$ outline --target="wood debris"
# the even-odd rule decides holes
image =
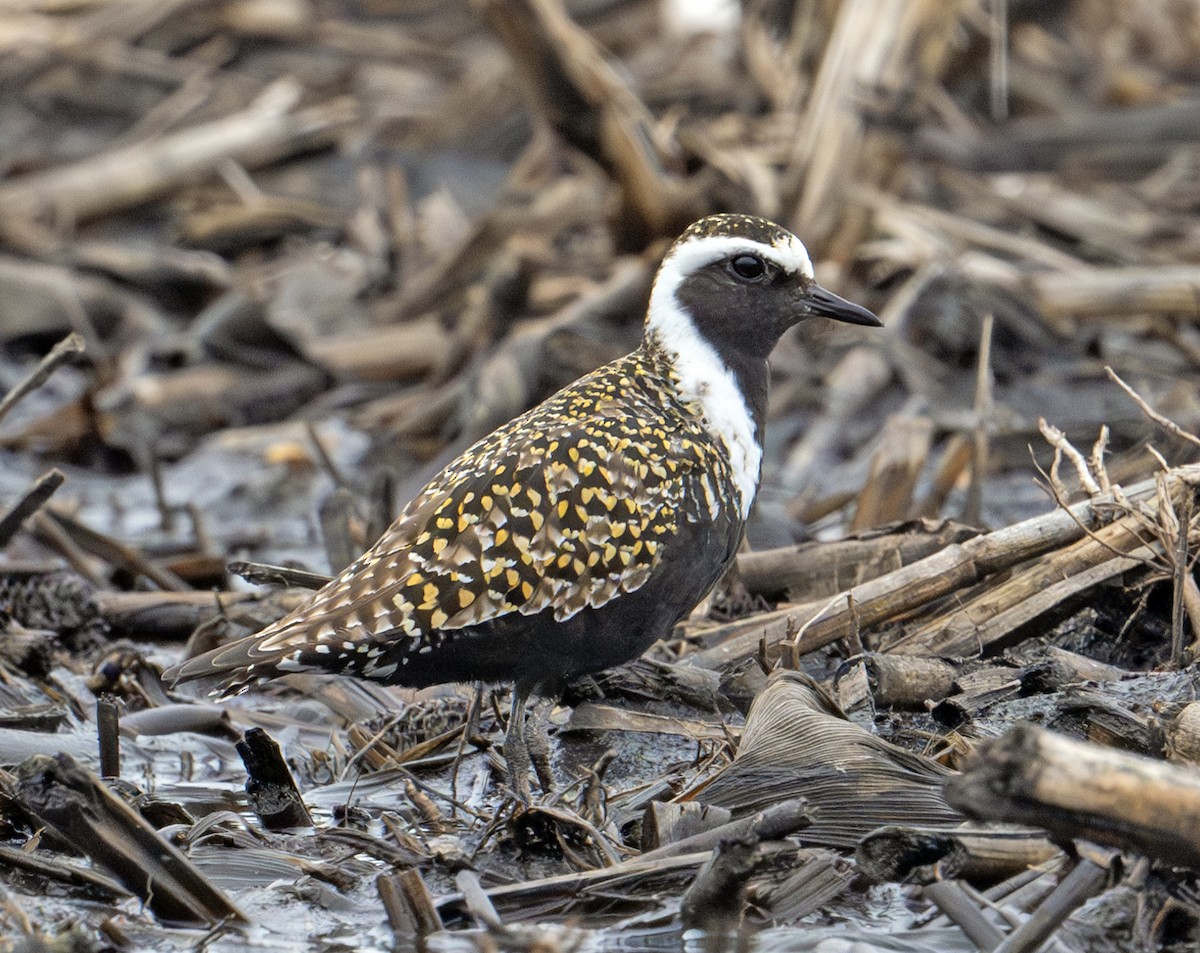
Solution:
[[[1096,947],[1114,931],[1147,948],[1191,951],[1200,941],[1197,838],[1200,491],[1200,18],[1193,3],[732,3],[706,21],[697,4],[656,0],[483,0],[343,6],[294,0],[24,0],[0,10],[0,863],[0,934],[23,948],[279,949],[307,944],[551,949],[680,941],[686,927],[723,942],[773,927],[772,944],[896,944],[927,951]],[[670,639],[633,664],[578,682],[537,714],[549,729],[548,796],[527,806],[503,798],[504,697],[453,684],[421,691],[295,674],[221,702],[161,683],[167,664],[263,627],[360,554],[435,470],[481,436],[637,342],[656,263],[680,227],[714,210],[775,217],[806,241],[819,281],[882,315],[883,333],[804,325],[776,348],[762,487],[736,569]]]

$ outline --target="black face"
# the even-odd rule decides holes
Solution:
[[[677,289],[677,299],[691,316],[699,331],[733,367],[738,355],[764,360],[786,330],[807,317],[820,316],[862,325],[879,326],[880,322],[872,313],[825,290],[805,275],[787,272],[761,255],[748,251],[742,251],[708,265],[686,278]]]
[[[699,333],[712,345],[736,377],[754,418],[760,442],[767,403],[768,379],[767,358],[784,331],[808,317],[821,316],[855,324],[879,326],[880,322],[872,313],[825,290],[803,274],[787,272],[766,258],[751,251],[739,251],[706,266],[686,277],[675,291],[678,303],[689,313]]]

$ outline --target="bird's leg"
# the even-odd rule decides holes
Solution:
[[[542,792],[550,795],[554,789],[553,773],[551,767],[551,757],[550,744],[547,730],[549,709],[549,705],[543,702],[535,706],[534,717],[525,721],[525,740]]]
[[[525,738],[525,720],[526,694],[514,689],[512,705],[503,750],[508,769],[508,778],[510,787],[514,796],[523,803],[528,804],[530,800],[530,787],[529,783],[531,764],[529,751]]]

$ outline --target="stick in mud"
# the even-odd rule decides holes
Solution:
[[[229,920],[245,921],[245,916],[188,858],[162,837],[149,823],[115,795],[92,772],[64,753],[57,756],[33,755],[16,769],[16,797],[25,810],[87,855],[142,901],[161,921],[184,924],[215,924]]]
[[[253,809],[266,828],[273,830],[285,828],[312,826],[312,820],[298,790],[277,743],[260,728],[251,728],[236,746],[249,775],[246,785],[246,791]]]

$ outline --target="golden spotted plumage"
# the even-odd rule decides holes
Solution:
[[[569,618],[586,607],[599,608],[621,594],[639,590],[659,563],[665,542],[677,533],[682,522],[711,518],[731,495],[729,464],[723,445],[708,435],[694,409],[683,405],[668,386],[672,372],[663,353],[645,347],[577,382],[474,445],[421,491],[379,541],[302,609],[263,634],[255,653],[274,657],[296,649],[304,657],[348,655],[343,666],[362,675],[386,678],[403,662],[402,654],[375,652],[380,644],[408,636],[414,653],[433,648],[459,630],[509,614],[533,615],[550,609],[557,621]]]
[[[391,683],[420,686],[453,681],[505,681],[515,684],[513,720],[519,734],[525,698],[532,692],[555,693],[570,679],[629,661],[662,637],[717,583],[734,558],[759,483],[771,350],[787,328],[813,315],[859,324],[879,324],[873,314],[815,285],[809,253],[797,238],[774,223],[749,216],[717,214],[686,229],[659,266],[648,305],[641,347],[574,383],[468,449],[429,483],[374,546],[302,606],[264,630],[185,661],[167,676],[177,678],[222,677],[227,693],[281,673],[307,671],[341,672]]]
[[[720,215],[708,216],[693,223],[680,236],[675,244],[680,245],[696,239],[737,236],[747,238],[766,246],[776,245],[792,241],[794,237],[788,230],[768,220],[754,216],[728,213]]]

